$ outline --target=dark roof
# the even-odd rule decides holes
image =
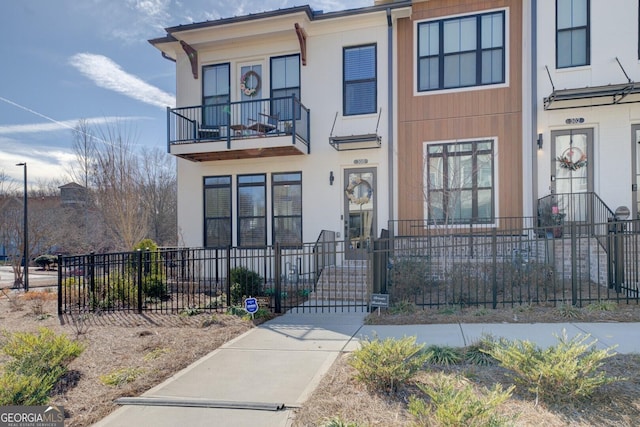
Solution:
[[[412,0],[400,0],[361,8],[348,9],[340,11],[324,13],[323,11],[314,11],[309,5],[292,7],[240,16],[227,18],[223,18],[216,20],[181,25],[165,28],[166,36],[147,40],[152,44],[164,43],[178,41],[172,34],[179,32],[221,26],[236,23],[245,22],[298,13],[305,13],[310,20],[329,19],[374,12],[411,6]]]

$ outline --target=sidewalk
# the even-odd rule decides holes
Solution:
[[[126,404],[95,425],[102,427],[141,425],[166,426],[184,425],[195,426],[284,427],[290,425],[294,409],[307,399],[340,353],[356,349],[360,339],[378,337],[382,339],[390,337],[416,336],[419,343],[458,346],[465,346],[485,334],[512,339],[526,339],[534,341],[543,346],[553,345],[557,341],[554,335],[566,330],[569,337],[579,334],[591,334],[591,340],[597,339],[599,348],[620,345],[614,350],[620,353],[640,352],[640,323],[497,324],[393,325],[362,325],[366,313],[286,314],[262,325],[229,342],[138,398],[124,399]]]

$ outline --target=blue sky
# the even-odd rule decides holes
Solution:
[[[315,10],[332,11],[373,5],[373,0],[325,0],[309,1],[271,0],[1,0],[0,5],[0,150],[0,170],[22,183],[23,171],[16,163],[27,162],[30,185],[39,179],[62,178],[74,159],[72,151],[73,128],[81,118],[96,126],[106,126],[110,123],[126,130],[140,148],[155,147],[166,150],[166,107],[175,103],[175,66],[146,40],[165,35],[164,27],[229,17],[308,4]]]

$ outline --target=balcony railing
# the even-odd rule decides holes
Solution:
[[[203,156],[205,152],[222,152],[232,150],[264,150],[271,153],[265,155],[281,155],[310,153],[310,112],[295,96],[272,98],[167,109],[168,133],[168,152],[185,157]],[[197,146],[185,147],[193,144]]]

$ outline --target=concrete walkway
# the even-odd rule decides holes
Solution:
[[[124,399],[124,405],[95,425],[103,427],[142,425],[165,426],[187,425],[192,426],[284,427],[291,424],[294,409],[307,399],[340,353],[356,349],[361,338],[416,336],[419,343],[458,346],[465,346],[485,334],[512,339],[529,339],[543,346],[556,344],[555,336],[565,330],[570,337],[580,334],[590,334],[600,348],[618,345],[616,351],[620,353],[640,352],[640,323],[496,324],[448,324],[444,325],[362,326],[366,313],[287,314],[257,327],[221,347],[138,398]]]

